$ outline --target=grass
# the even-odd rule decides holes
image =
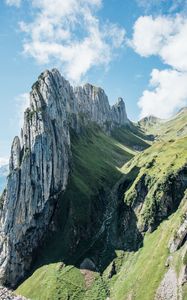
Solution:
[[[35,272],[30,278],[17,289],[16,293],[24,295],[26,297],[37,300],[65,300],[71,297],[76,295],[75,299],[80,300],[85,292],[85,284],[83,276],[80,272],[80,270],[74,267],[68,266],[66,267],[61,265],[61,263],[56,263],[43,266],[37,270]]]
[[[72,150],[73,156],[72,171],[66,191],[59,203],[58,214],[58,230],[48,242],[49,246],[44,246],[40,252],[40,264],[43,259],[45,262],[62,260],[69,256],[70,250],[70,246],[75,243],[73,230],[74,231],[75,226],[78,230],[85,232],[87,238],[82,240],[79,246],[79,250],[76,254],[75,261],[78,257],[91,241],[91,237],[97,230],[102,220],[103,211],[105,206],[104,201],[105,195],[122,175],[122,173],[120,169],[122,165],[133,157],[132,150],[128,150],[125,146],[116,141],[112,138],[106,135],[96,128],[87,130],[82,136],[72,135]],[[92,227],[90,232],[86,231],[86,229]],[[55,252],[51,246],[50,245],[55,245]],[[74,263],[72,256],[71,257],[71,263]]]
[[[158,139],[165,140],[167,141],[171,139],[175,139],[186,136],[187,134],[187,109],[185,108],[172,118],[168,120],[162,121],[164,120],[160,120],[153,125],[154,124],[143,124],[145,123],[140,124],[140,128],[147,134],[151,134],[156,135]]]
[[[136,152],[126,144],[126,140],[122,143],[110,136],[106,135],[95,125],[83,131],[79,136],[73,132],[71,133],[72,149],[72,171],[66,191],[60,199],[57,216],[57,228],[45,241],[38,251],[34,267],[28,279],[18,288],[17,292],[32,299],[68,299],[68,291],[71,291],[70,299],[83,299],[83,293],[87,299],[96,299],[96,294],[101,300],[106,298],[107,291],[105,285],[100,276],[95,281],[93,285],[93,289],[85,293],[85,287],[82,286],[82,275],[79,269],[74,267],[70,272],[59,271],[59,266],[63,262],[69,265],[80,263],[84,252],[88,248],[94,234],[98,229],[102,220],[104,208],[104,196],[122,175],[122,166],[133,157]],[[79,231],[79,235],[86,235],[86,238],[82,238],[80,242],[76,246],[75,229]],[[58,281],[62,287],[58,287]],[[59,276],[59,281],[56,280]]]
[[[139,300],[154,300],[155,294],[158,287],[164,275],[167,271],[165,264],[167,258],[169,254],[168,248],[168,244],[176,229],[180,224],[180,218],[182,213],[187,210],[187,203],[183,202],[177,212],[171,216],[168,220],[163,222],[153,233],[146,233],[144,241],[144,245],[138,252],[132,253],[126,253],[123,258],[123,262],[122,267],[119,273],[113,277],[110,283],[111,291],[111,300],[122,300],[126,299]],[[182,261],[182,258],[179,259]]]
[[[64,266],[60,263],[47,265],[40,268],[17,289],[16,293],[26,296],[33,300],[45,300],[43,299],[62,300],[72,299],[81,300],[106,300],[107,296],[112,300],[122,300],[127,299],[131,295],[131,300],[154,300],[156,291],[161,281],[168,269],[164,266],[169,254],[168,247],[170,239],[174,236],[176,228],[181,224],[181,217],[187,209],[187,203],[183,200],[177,212],[171,216],[168,220],[164,221],[153,233],[146,233],[143,246],[138,252],[127,252],[117,251],[117,257],[115,261],[119,269],[117,275],[114,275],[110,281],[108,278],[108,267],[105,271],[102,277],[95,273],[95,280],[90,288],[86,289],[85,280],[79,269],[72,266]],[[183,264],[182,259],[179,255],[180,250],[176,253],[178,257],[177,263]],[[186,292],[186,288],[184,285],[184,296]]]
[[[135,125],[131,124],[130,127],[125,127],[115,128],[112,132],[112,137],[117,140],[121,143],[125,143],[127,147],[128,147],[135,150],[143,150],[149,147],[150,145],[150,140],[149,136],[148,136],[136,127]]]
[[[148,192],[144,202],[142,218],[150,219],[154,202],[152,195],[156,190],[158,199],[162,199],[162,192],[159,188],[159,183],[166,183],[169,175],[175,175],[187,162],[187,138],[181,138],[173,141],[167,140],[155,142],[149,149],[150,142],[142,132],[134,128],[130,133],[127,128],[119,128],[109,136],[100,131],[97,126],[92,126],[86,130],[79,136],[72,132],[71,136],[72,144],[72,171],[66,191],[59,201],[56,229],[45,241],[44,245],[38,251],[34,269],[32,273],[18,288],[15,292],[34,300],[66,300],[70,299],[83,300],[106,300],[108,296],[112,300],[154,300],[155,293],[167,269],[165,263],[168,256],[168,244],[170,239],[174,234],[181,221],[181,217],[187,209],[187,203],[182,203],[178,210],[166,220],[160,224],[154,232],[145,234],[143,247],[136,252],[125,252],[117,250],[115,261],[117,273],[109,280],[108,276],[111,266],[107,268],[101,276],[95,271],[94,275],[95,279],[88,289],[84,277],[77,264],[79,264],[95,233],[102,222],[103,213],[106,205],[105,200],[105,193],[109,192],[116,182],[123,176],[127,180],[125,199],[128,205],[132,205],[137,194],[136,187],[142,176],[146,175],[145,183],[148,187]],[[174,260],[177,266],[183,264],[178,251]],[[142,153],[138,153],[136,149],[147,149]],[[77,243],[76,232],[81,239]],[[186,291],[184,286],[184,296]]]
[[[138,216],[139,220],[139,225],[145,226],[156,225],[156,221],[158,224],[162,219],[157,217],[159,211],[165,211],[168,197],[171,197],[174,205],[168,214],[177,208],[185,188],[185,180],[183,187],[175,184],[175,189],[173,183],[177,181],[177,177],[179,173],[187,164],[187,137],[183,137],[173,142],[167,141],[154,143],[150,148],[139,154],[122,168],[122,170],[125,174],[126,179],[133,182],[129,188],[125,193],[124,198],[126,203],[134,207],[137,205],[137,202],[140,197],[138,188],[140,185],[144,192],[144,197],[141,201],[144,203]],[[134,168],[138,168],[140,170],[132,179],[132,172]]]

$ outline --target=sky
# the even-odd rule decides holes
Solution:
[[[0,166],[7,163],[12,141],[15,135],[19,135],[23,120],[23,113],[29,102],[29,94],[32,85],[42,71],[56,67],[67,80],[74,86],[89,82],[104,89],[109,99],[110,104],[114,103],[119,96],[125,100],[128,117],[135,121],[150,114],[162,118],[169,118],[181,108],[187,105],[187,0],[51,0],[0,0],[0,136]]]

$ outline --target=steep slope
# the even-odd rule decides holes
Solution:
[[[77,299],[83,299],[87,291],[87,276],[90,277],[90,283],[92,286],[95,276],[99,282],[96,286],[95,296],[98,295],[99,299],[102,299],[102,294],[105,295],[105,288],[101,288],[102,280],[98,272],[100,267],[98,260],[106,240],[105,228],[102,223],[106,220],[107,196],[111,188],[122,175],[120,167],[136,153],[108,136],[98,129],[94,128],[89,128],[79,137],[74,133],[72,148],[73,164],[73,169],[70,181],[67,189],[62,200],[61,206],[58,210],[57,226],[58,230],[53,232],[51,237],[47,240],[45,245],[40,249],[34,266],[36,270],[30,278],[24,282],[17,292],[26,295],[32,299],[57,299],[57,295],[60,299],[67,299],[68,295]],[[83,269],[90,268],[90,264],[92,270],[88,271],[84,274],[79,268],[83,262]],[[109,263],[115,253],[108,251],[108,256],[107,263]],[[50,289],[52,284],[55,289]],[[107,205],[111,208],[111,202]]]
[[[176,210],[182,198],[185,189],[187,185],[187,137],[185,137],[180,139],[154,143],[152,146],[141,154],[136,156],[132,161],[123,168],[123,172],[127,173],[125,180],[129,183],[130,187],[125,193],[125,201],[127,204],[132,206],[137,213],[139,219],[138,223],[143,231],[152,230],[166,217],[171,213]],[[133,177],[132,172],[134,168],[138,168],[139,171],[137,176]]]
[[[128,252],[124,253],[118,252],[118,258],[115,259],[116,269],[118,268],[118,274],[114,276],[110,282],[111,292],[110,299],[115,300],[131,299],[136,300],[150,300],[155,299],[159,300],[161,299],[168,300],[187,299],[186,271],[186,262],[184,258],[187,252],[187,245],[182,245],[175,253],[170,253],[169,248],[169,244],[176,234],[177,230],[181,225],[183,218],[186,214],[187,210],[187,198],[184,199],[176,213],[173,214],[169,219],[165,221],[152,233],[146,233],[144,240],[144,245],[138,252]],[[106,277],[108,270],[106,270]]]
[[[187,139],[184,128],[186,128],[187,120],[187,112],[185,108],[170,120],[166,122],[152,118],[148,118],[139,124],[146,134],[156,134],[156,140],[150,148],[139,154],[123,167],[122,169],[125,174],[123,179],[125,184],[124,195],[124,200],[127,205],[133,208],[137,218],[137,225],[140,231],[145,234],[142,248],[136,252],[118,252],[118,256],[113,263],[117,273],[109,283],[111,293],[110,295],[111,299],[136,299],[140,300],[161,299],[168,300],[187,299],[187,273],[186,260],[187,246],[186,242],[187,238],[187,211],[185,191],[187,187]],[[111,267],[104,272],[109,272]]]
[[[0,272],[3,284],[14,285],[23,281],[15,292],[31,299],[87,300],[126,299],[167,299],[177,300],[177,293],[181,299],[185,299],[187,271],[186,262],[187,213],[185,192],[187,185],[187,138],[184,130],[187,121],[185,108],[172,119],[166,122],[150,117],[136,125],[128,120],[123,100],[120,97],[114,106],[110,107],[107,97],[102,89],[88,84],[82,87],[72,88],[66,80],[55,70],[42,73],[32,90],[30,108],[26,110],[21,143],[17,136],[14,140],[11,153],[10,168],[7,188],[2,196]]]
[[[183,108],[172,118],[168,120],[162,120],[157,118],[153,116],[146,117],[138,122],[138,126],[147,134],[152,134],[156,136],[156,138],[161,138],[165,140],[173,139],[187,135],[187,108]]]
[[[149,133],[157,132],[157,140],[150,148],[139,154],[123,167],[125,188],[124,191],[124,200],[127,205],[133,208],[137,218],[137,226],[141,232],[145,234],[142,248],[136,252],[118,252],[118,257],[113,262],[117,275],[115,275],[109,283],[111,293],[110,297],[115,300],[126,299],[136,299],[141,300],[161,299],[168,300],[187,299],[187,262],[185,258],[187,251],[187,228],[186,224],[187,220],[187,211],[185,191],[187,187],[187,136],[177,134],[180,127],[184,128],[187,123],[187,115],[186,110],[183,110],[172,119],[162,124],[155,123],[155,129],[152,124]],[[110,271],[111,265],[105,272],[105,277]]]
[[[30,108],[27,109],[24,116],[24,126],[21,135],[21,140],[16,136],[13,142],[9,167],[10,169],[6,191],[3,196],[4,200],[1,216],[0,224],[1,230],[0,276],[2,281],[13,285],[24,276],[25,271],[29,269],[33,253],[46,230],[52,216],[53,212],[58,196],[65,188],[67,184],[69,169],[70,143],[69,138],[69,131],[67,126],[66,101],[66,97],[73,97],[73,92],[71,87],[68,82],[63,79],[58,72],[54,71],[53,73],[47,72],[41,75],[38,81],[34,85],[30,97]],[[58,100],[61,94],[61,101]]]
[[[107,96],[103,90],[88,84],[82,87],[74,88],[62,77],[56,69],[42,73],[32,88],[30,95],[30,107],[25,111],[24,120],[24,125],[21,134],[21,138],[15,137],[12,145],[7,186],[1,198],[2,205],[0,223],[1,230],[0,239],[0,274],[1,282],[13,286],[19,282],[25,275],[30,268],[37,249],[53,226],[54,220],[59,203],[63,200],[69,204],[63,207],[65,215],[66,210],[71,208],[68,200],[64,194],[69,182],[73,181],[72,187],[79,184],[82,185],[82,189],[86,188],[90,198],[92,198],[91,189],[77,176],[69,176],[72,169],[72,145],[74,136],[84,134],[85,128],[91,126],[97,131],[98,126],[106,134],[110,134],[115,127],[127,126],[131,126],[126,114],[125,105],[122,99],[118,100],[116,105],[110,107]],[[132,156],[133,152],[127,149],[126,154],[126,158],[124,154],[124,162]],[[72,239],[76,240],[82,238],[81,234],[72,234]],[[106,170],[103,174],[103,178],[107,172],[107,163],[103,166]],[[83,219],[83,224],[80,224],[85,230],[86,224]],[[91,201],[92,209],[96,204]],[[98,185],[95,190],[98,191],[100,185]],[[94,155],[100,155],[100,151]],[[66,222],[65,216],[62,222]],[[145,141],[143,145],[148,145]],[[95,193],[93,197],[98,197]],[[75,230],[72,225],[71,230]],[[114,179],[116,175],[114,171]]]
[[[63,253],[64,245],[59,247],[60,233],[55,238],[59,242],[55,245],[53,238],[50,244],[54,246],[46,247],[60,259],[47,260],[50,256],[48,250],[42,259],[43,248],[40,254],[40,260],[43,266],[39,268],[19,287],[18,292],[32,299],[55,299],[59,294],[59,299],[105,299],[109,297],[116,300],[121,299],[153,299],[165,290],[170,296],[162,295],[163,299],[175,299],[176,292],[182,295],[182,289],[185,294],[185,284],[182,288],[182,281],[185,281],[185,269],[184,258],[186,246],[183,246],[186,237],[187,231],[183,231],[180,246],[175,249],[174,254],[169,254],[170,248],[169,241],[175,240],[177,231],[186,213],[186,198],[182,201],[187,183],[186,165],[187,161],[187,137],[171,141],[160,141],[155,143],[148,149],[134,157],[119,170],[124,174],[112,189],[111,196],[106,197],[110,207],[101,223],[102,232],[95,226],[95,222],[90,221],[97,233],[93,241],[94,233],[90,242],[82,243],[83,247],[77,250],[74,260],[67,261],[67,266],[62,262],[64,257],[60,257],[59,252]],[[92,177],[89,176],[90,172],[95,172],[96,179],[99,172],[99,166],[102,166],[102,160],[97,161],[93,151],[89,156],[89,144],[83,135],[81,144],[77,145],[76,138],[74,146],[81,151],[74,152],[75,156],[82,160],[75,167],[79,172],[75,171],[77,178],[82,178],[74,190],[72,182],[67,193],[70,199],[80,200],[81,217],[90,215],[82,211],[84,200],[81,195],[77,197],[77,191],[81,194],[88,191],[80,182],[84,182],[88,188],[97,186]],[[144,139],[141,131],[137,137],[133,136],[136,128],[132,127],[129,133],[127,128],[117,128],[113,134],[117,139],[126,141],[128,148],[131,143],[132,150],[138,139],[140,148]],[[102,157],[98,150],[103,148],[103,152],[105,160],[111,151],[106,139],[101,148],[100,138],[97,134],[93,139],[99,146],[96,152]],[[114,173],[106,169],[102,176],[101,186],[112,186],[108,180]],[[97,196],[96,205],[93,211],[93,219],[100,218],[99,214],[103,209]],[[168,281],[169,288],[162,288],[162,281],[165,275]],[[174,275],[175,282],[167,278],[167,272]],[[174,298],[171,298],[170,286],[174,286],[174,294]],[[176,211],[176,213],[167,221],[161,222]],[[113,160],[109,157],[109,168],[113,164]],[[69,234],[70,222],[65,229]],[[46,277],[47,270],[53,273]],[[51,290],[51,284],[55,285],[55,290]],[[119,177],[114,176],[113,184]],[[75,228],[81,223],[80,217]],[[170,270],[168,266],[173,257]],[[180,282],[176,285],[176,277]],[[122,139],[129,135],[129,139]],[[77,215],[75,210],[72,216]],[[87,179],[83,174],[88,174]],[[84,211],[89,211],[87,206]],[[85,236],[90,236],[88,231]],[[146,280],[150,277],[149,284]],[[79,170],[83,171],[82,176]],[[153,233],[143,233],[154,231]],[[135,222],[133,225],[132,218]],[[176,269],[175,273],[172,268]],[[131,220],[130,224],[128,216]],[[35,290],[31,287],[35,286]]]
[[[186,266],[185,254],[187,250],[185,241],[187,236],[186,218],[187,214],[185,191],[187,184],[187,137],[177,137],[176,140],[172,139],[159,137],[159,141],[153,143],[151,147],[136,155],[120,169],[123,174],[111,190],[106,199],[110,204],[110,208],[106,213],[103,222],[104,226],[102,232],[96,229],[101,235],[97,235],[93,242],[93,234],[91,243],[86,242],[76,254],[74,261],[67,261],[67,266],[61,263],[62,257],[54,263],[49,265],[42,263],[43,266],[39,268],[18,288],[18,292],[33,299],[54,299],[58,295],[60,299],[104,299],[108,297],[115,300],[128,299],[152,300],[157,299],[186,299]],[[83,197],[76,197],[78,191],[88,194],[89,188],[97,185],[89,174],[94,171],[97,179],[99,172],[99,165],[102,166],[101,159],[97,165],[97,156],[93,155],[94,151],[89,155],[89,144],[83,136],[80,146],[75,138],[75,148],[80,149],[74,153],[79,162],[75,167],[75,176],[80,179],[73,193],[71,183],[67,192],[69,199],[80,200],[81,214],[85,215],[82,209]],[[143,134],[140,130],[138,136],[134,136],[137,128],[132,126],[130,133],[127,128],[116,128],[112,134],[118,141],[126,141],[128,148],[131,144],[131,151],[138,148],[135,142],[139,141],[139,148],[144,143]],[[101,148],[100,137],[96,134],[94,144],[98,142],[99,149],[103,149],[104,157],[107,161],[107,156],[112,153],[106,139]],[[106,169],[102,176],[101,186],[113,187],[108,180],[114,173]],[[93,210],[93,218],[100,218],[99,212],[104,208],[97,206]],[[57,244],[51,243],[54,247],[48,248],[52,252],[56,249],[64,249]],[[170,123],[171,129],[175,133],[178,120],[176,115],[173,127]],[[49,255],[48,251],[43,262],[49,263],[55,260],[46,260]],[[113,160],[108,157],[109,167],[113,166]],[[90,226],[96,228],[93,220]],[[70,222],[66,229],[69,234]],[[117,174],[112,184],[119,178]],[[51,271],[46,278],[46,270]],[[51,290],[51,284],[55,285],[55,289]],[[88,188],[81,184],[82,180]],[[99,205],[98,197],[95,204]],[[42,262],[43,249],[40,258]],[[58,240],[61,235],[57,233]],[[125,157],[130,154],[124,153]],[[84,210],[89,211],[87,206]],[[81,167],[79,160],[81,156]],[[166,127],[162,132],[167,131]],[[75,210],[72,216],[76,215]],[[80,218],[77,224],[81,223]],[[186,117],[182,122],[186,122]],[[87,178],[82,174],[87,174]],[[129,214],[131,221],[129,224]],[[133,226],[132,218],[135,222]]]

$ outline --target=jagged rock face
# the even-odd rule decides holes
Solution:
[[[29,269],[32,258],[32,254],[45,232],[53,213],[58,194],[65,189],[67,182],[69,170],[70,144],[66,113],[72,103],[67,103],[67,98],[73,97],[72,89],[68,83],[56,72],[46,72],[40,76],[39,80],[33,87],[30,97],[30,108],[26,110],[24,120],[24,125],[22,133],[22,143],[17,136],[13,142],[10,161],[10,171],[1,219],[1,241],[0,270],[2,281],[8,284],[15,284],[18,280],[24,276],[26,270]]]
[[[87,115],[90,120],[95,122],[100,125],[103,125],[107,120],[108,122],[111,118],[110,110],[110,106],[108,100],[108,99],[104,91],[100,88],[95,87],[89,84],[87,84],[82,87],[79,87],[75,88],[75,94],[77,98],[79,111]]]
[[[22,279],[27,271],[30,267],[34,253],[48,229],[53,217],[59,196],[61,196],[66,187],[69,173],[71,160],[70,137],[69,131],[72,126],[78,133],[80,126],[80,114],[84,114],[84,117],[102,126],[107,122],[115,122],[116,125],[121,125],[128,122],[125,111],[125,107],[121,99],[115,108],[110,107],[107,97],[102,89],[94,87],[88,84],[83,87],[79,87],[74,90],[71,86],[60,74],[57,70],[43,72],[38,80],[33,86],[30,95],[30,107],[25,111],[24,120],[24,125],[21,134],[21,141],[18,136],[13,141],[9,166],[10,171],[6,191],[3,195],[3,208],[0,215],[0,278],[2,283],[14,286]]]
[[[143,174],[140,178],[135,187],[135,193],[131,196],[133,199],[132,206],[137,216],[138,220],[138,227],[141,232],[152,231],[156,229],[158,225],[172,213],[177,209],[184,195],[185,190],[187,187],[187,182],[185,177],[186,171],[186,166],[185,166],[175,174],[171,174],[166,177],[164,182],[160,182],[156,181],[147,174]],[[146,208],[147,203],[149,203],[149,210],[148,211]],[[152,201],[150,205],[149,201],[150,197]],[[151,210],[151,216],[149,212]],[[162,193],[159,192],[162,191]]]
[[[118,99],[117,103],[112,106],[112,118],[113,122],[115,122],[117,124],[123,125],[129,122],[128,121],[128,120],[126,112],[125,104],[122,98],[118,98]]]
[[[11,153],[11,157],[10,161],[9,170],[12,171],[20,167],[21,151],[21,147],[19,137],[15,137],[12,145]]]
[[[110,107],[108,100],[108,98],[105,93],[103,89],[87,84],[82,87],[75,88],[75,95],[77,99],[78,103],[78,107],[79,111],[85,114],[91,121],[95,122],[105,129],[107,124],[109,125],[109,128],[111,128],[115,125],[122,125],[129,124],[129,121],[127,117],[126,111],[125,104],[122,98],[119,98],[116,104]]]
[[[170,253],[172,253],[176,251],[186,242],[187,238],[187,211],[182,217],[182,221],[172,240],[170,241],[169,246]],[[183,199],[186,200],[186,198]]]

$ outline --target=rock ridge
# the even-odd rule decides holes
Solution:
[[[21,133],[21,137],[15,137],[12,144],[9,166],[9,174],[6,188],[2,196],[2,208],[0,212],[0,283],[14,287],[23,278],[30,267],[32,262],[34,252],[42,240],[50,225],[59,197],[65,190],[67,185],[71,162],[71,152],[70,127],[78,132],[80,131],[82,116],[86,122],[94,122],[108,132],[115,126],[130,124],[126,114],[124,101],[120,98],[115,106],[110,106],[105,92],[100,88],[87,84],[82,87],[73,88],[61,75],[58,70],[54,69],[51,71],[45,71],[39,77],[37,82],[32,86],[32,90],[30,94],[30,105],[26,110],[24,114],[24,123]]]

